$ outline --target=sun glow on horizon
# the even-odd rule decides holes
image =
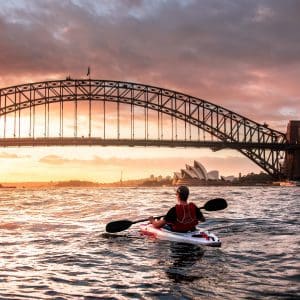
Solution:
[[[248,172],[259,168],[236,151],[225,150],[217,152],[202,148],[128,147],[68,146],[70,147],[37,147],[7,148],[0,151],[0,161],[3,161],[0,182],[85,180],[104,183],[119,181],[121,172],[124,180],[147,178],[151,175],[160,176],[173,176],[173,173],[185,168],[185,164],[193,164],[194,160],[200,161],[208,171],[218,170],[222,176],[233,175],[237,176],[239,172]],[[82,138],[89,137],[103,139],[124,139],[175,140],[182,141],[215,140],[211,133],[186,122],[184,119],[165,114],[157,110],[112,101],[84,100],[52,102],[48,103],[34,99],[34,106],[28,105],[28,99],[31,99],[31,92],[27,90],[17,98],[20,103],[26,103],[25,107],[15,112],[11,110],[5,115],[0,117],[0,138],[78,137]],[[187,109],[192,110],[191,106],[183,105],[178,105],[178,113],[185,114]],[[43,91],[38,96],[47,99],[47,93]],[[55,100],[60,99],[55,92],[51,91]],[[159,104],[160,98],[156,95],[153,99]],[[167,97],[167,101],[172,109],[171,100]],[[6,97],[4,103],[8,103]],[[193,109],[197,109],[196,105]]]
[[[160,176],[173,176],[173,173],[185,168],[185,164],[193,164],[194,159],[200,161],[208,171],[215,170],[219,170],[221,175],[233,175],[237,176],[239,172],[248,173],[254,170],[260,170],[254,164],[235,151],[226,150],[218,152],[213,152],[207,149],[178,148],[178,149],[171,148],[137,147],[93,147],[80,146],[76,147],[49,147],[45,148],[41,147],[11,148],[0,151],[0,159],[2,170],[0,177],[0,182],[51,181],[78,180],[85,180],[104,183],[120,181],[121,172],[124,180],[147,178],[151,175]]]

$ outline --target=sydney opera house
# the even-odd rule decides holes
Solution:
[[[195,160],[193,166],[188,165],[187,164],[185,169],[181,169],[180,172],[176,172],[174,173],[173,182],[174,185],[186,185],[190,186],[195,185],[205,185],[208,181],[213,180],[218,180],[219,178],[219,172],[215,170],[213,171],[207,172],[203,165],[199,162]]]

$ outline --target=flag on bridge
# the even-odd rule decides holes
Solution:
[[[90,76],[90,65],[88,68],[87,75],[85,76]]]

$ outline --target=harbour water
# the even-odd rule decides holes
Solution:
[[[0,244],[1,248],[0,269],[0,299],[300,299],[300,237],[299,233],[300,207],[300,187],[192,187],[190,200],[201,206],[209,199],[220,197],[227,199],[228,208],[223,211],[204,213],[207,221],[200,226],[215,233],[222,241],[222,248],[200,247],[150,239],[140,236],[137,224],[125,231],[115,234],[105,234],[105,226],[109,221],[123,219],[136,220],[165,213],[175,200],[175,192],[173,188],[149,188],[87,189],[83,188],[55,189],[0,189]]]

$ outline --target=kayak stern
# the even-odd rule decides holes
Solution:
[[[199,230],[194,231],[185,233],[175,232],[168,230],[164,228],[156,228],[151,224],[142,224],[140,227],[141,234],[149,237],[158,239],[171,241],[185,243],[198,245],[202,245],[214,247],[221,247],[221,242],[218,237],[214,234],[207,231]]]

